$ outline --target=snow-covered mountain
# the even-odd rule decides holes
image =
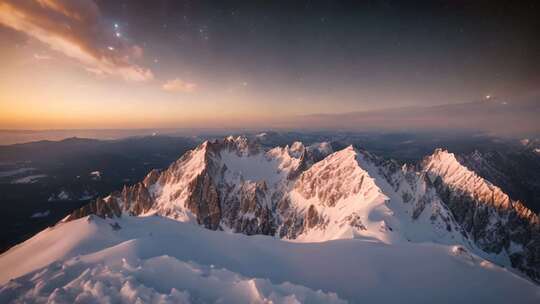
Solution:
[[[266,151],[244,137],[229,137],[222,140],[205,142],[195,149],[187,153],[163,172],[151,171],[144,181],[103,198],[73,213],[68,220],[94,213],[104,217],[119,216],[124,212],[134,215],[158,214],[186,222],[195,222],[209,229],[230,230],[247,234],[274,234],[280,225],[278,216],[274,211],[283,201],[299,175],[313,164],[333,151],[327,144],[318,144],[306,147],[298,142],[286,147],[277,147]]]
[[[486,252],[509,258],[512,266],[518,268],[535,280],[540,280],[540,221],[538,216],[518,201],[514,201],[498,187],[489,182],[459,163],[454,154],[438,149],[434,154],[426,158],[423,163],[423,169],[437,190],[441,198],[450,209],[459,223],[469,234],[477,246]]]
[[[197,223],[209,229],[248,234],[265,234],[296,241],[315,242],[347,238],[372,238],[385,243],[411,242],[434,242],[444,244],[459,244],[501,265],[516,267],[538,281],[540,265],[539,217],[517,201],[513,201],[501,190],[461,164],[452,153],[439,149],[424,159],[419,168],[399,165],[350,146],[335,153],[327,142],[306,146],[298,141],[289,146],[264,150],[257,142],[240,136],[205,142],[195,149],[187,153],[163,172],[153,171],[141,182],[93,203],[73,213],[66,221],[93,214],[105,217],[118,217],[125,213],[132,215],[144,215],[157,214],[185,222]]]
[[[267,149],[244,137],[228,137],[221,140],[207,141],[185,154],[164,171],[151,171],[143,181],[95,201],[71,214],[54,228],[45,231],[1,256],[0,267],[6,267],[1,278],[4,283],[10,278],[28,275],[0,289],[0,298],[19,299],[42,292],[31,288],[35,284],[51,284],[59,270],[52,265],[33,275],[28,274],[58,260],[70,287],[58,294],[69,299],[78,292],[88,292],[85,284],[98,284],[82,272],[83,267],[108,281],[111,289],[126,288],[138,295],[143,287],[145,297],[174,300],[185,295],[180,291],[172,292],[170,283],[164,291],[160,284],[148,283],[153,267],[175,267],[181,270],[178,279],[199,283],[184,288],[196,293],[194,300],[213,301],[220,298],[204,298],[202,288],[212,288],[211,277],[224,278],[217,292],[227,293],[234,282],[240,282],[262,299],[283,302],[291,295],[300,302],[359,301],[362,292],[374,299],[385,299],[385,295],[350,286],[350,282],[341,287],[328,280],[316,279],[329,270],[321,265],[323,256],[342,273],[333,271],[336,280],[356,278],[373,287],[384,288],[380,271],[396,287],[407,286],[405,270],[425,276],[421,284],[432,286],[452,278],[462,282],[441,292],[442,285],[435,289],[440,294],[410,295],[421,302],[428,302],[458,287],[470,290],[471,286],[462,286],[469,276],[478,276],[476,288],[486,289],[471,292],[472,299],[492,300],[493,280],[497,280],[499,301],[512,294],[526,302],[540,300],[540,290],[537,285],[516,276],[514,272],[537,282],[540,278],[540,224],[538,216],[463,165],[449,151],[437,150],[418,166],[402,166],[351,146],[335,151],[328,142],[308,145],[296,142],[289,146]],[[438,279],[429,283],[429,268],[441,270]],[[8,266],[21,256],[32,261],[18,266]],[[110,268],[94,263],[113,260],[121,264]],[[125,286],[132,276],[143,279],[136,281],[140,286]],[[56,242],[60,243],[40,254],[36,250]],[[242,237],[227,232],[271,237]],[[243,299],[230,294],[220,294],[225,299]],[[224,231],[211,233],[192,226]],[[117,260],[126,255],[134,259],[127,262]],[[215,264],[226,269],[217,271],[208,266]],[[223,242],[231,242],[231,248],[225,250]],[[79,276],[85,277],[75,283],[71,280]],[[449,295],[446,299],[466,299]],[[315,259],[300,253],[315,254]],[[306,272],[296,275],[294,269]],[[255,260],[268,266],[255,265]],[[329,255],[316,253],[319,249]],[[176,258],[159,257],[166,254]],[[116,297],[125,297],[121,291]]]

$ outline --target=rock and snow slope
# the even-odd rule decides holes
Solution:
[[[288,211],[296,214],[291,218],[302,218],[303,228],[300,234],[287,236],[300,241],[323,241],[333,239],[364,237],[372,238],[385,243],[394,243],[407,241],[424,242],[435,242],[449,244],[459,243],[468,245],[451,215],[432,190],[428,188],[421,175],[411,172],[406,168],[393,167],[394,163],[385,163],[364,151],[357,151],[352,146],[332,154],[302,173],[288,196],[290,206]]]
[[[513,200],[499,188],[479,176],[474,172],[459,163],[454,154],[438,149],[435,153],[424,160],[422,166],[445,204],[452,212],[457,221],[472,238],[475,244],[485,252],[495,254],[510,259],[511,265],[518,268],[532,278],[538,281],[540,280],[540,221],[538,216],[524,206],[521,202]]]
[[[449,246],[430,243],[417,244],[408,242],[390,245],[366,239],[351,239],[312,243],[289,242],[266,236],[250,236],[213,231],[159,216],[104,219],[94,216],[63,223],[48,229],[4,254],[0,259],[0,281],[3,285],[0,289],[0,302],[42,303],[46,302],[65,303],[107,301],[118,303],[224,303],[377,303],[409,302],[414,303],[537,303],[540,298],[540,290],[537,286],[505,269],[488,262],[459,246]],[[61,246],[49,246],[59,241]],[[39,252],[39,260],[34,259]]]
[[[299,301],[304,302],[379,299],[390,301],[395,293],[383,294],[384,283],[420,302],[436,299],[465,300],[463,292],[481,300],[492,300],[493,284],[504,285],[496,302],[514,296],[525,301],[538,299],[540,290],[537,286],[487,261],[506,267],[513,266],[537,281],[540,267],[538,217],[498,189],[463,166],[449,152],[438,150],[417,168],[381,159],[367,152],[350,147],[334,152],[328,143],[306,146],[301,143],[266,150],[243,137],[229,138],[206,142],[184,155],[163,172],[153,171],[141,182],[93,202],[70,215],[59,225],[12,249],[0,257],[1,280],[27,275],[19,281],[6,284],[0,294],[5,297],[31,299],[33,295],[42,299],[53,292],[57,276],[67,276],[59,281],[63,287],[55,296],[68,302],[78,295],[97,296],[109,289],[112,301],[126,300],[129,295],[137,294],[145,301],[179,301],[185,297],[197,302],[214,302],[221,298],[229,302]],[[149,265],[182,269],[179,274],[170,274],[182,282],[198,282],[188,285],[147,281]],[[425,278],[419,287],[408,281],[411,273]],[[202,287],[222,289],[213,296],[204,294]],[[55,261],[62,261],[38,273],[28,274]],[[226,281],[220,286],[211,284],[213,276]],[[251,235],[260,234],[274,237],[231,235],[225,231]],[[239,293],[227,294],[235,289],[235,282],[242,282]],[[210,265],[218,265],[226,269],[216,274]],[[102,286],[91,275],[102,278],[110,285]],[[106,219],[95,217],[89,224],[85,218],[92,213]],[[430,269],[438,276],[433,282],[429,281]],[[468,277],[475,277],[474,284],[463,285]],[[21,257],[26,261],[15,266],[9,266]],[[197,226],[224,231],[212,233]],[[38,290],[31,286],[48,286],[54,286]],[[77,254],[84,257],[66,262]],[[423,294],[427,286],[435,289]],[[524,293],[512,293],[514,287]],[[119,263],[108,266],[113,259]],[[53,267],[69,269],[63,272]],[[123,256],[129,261],[119,262]]]

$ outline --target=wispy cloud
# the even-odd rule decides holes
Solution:
[[[162,85],[162,89],[166,91],[173,92],[178,92],[191,93],[195,91],[197,87],[198,86],[194,83],[187,82],[182,80],[178,78],[172,80],[168,80],[167,82]]]
[[[24,33],[46,44],[52,49],[77,60],[89,71],[104,76],[117,76],[129,81],[146,81],[154,78],[152,71],[136,64],[132,61],[142,56],[142,48],[131,44],[126,40],[116,37],[113,32],[102,21],[99,9],[93,0],[1,0],[0,5],[0,24]]]
[[[51,60],[52,58],[52,56],[47,55],[43,54],[35,53],[33,56],[34,59],[39,61],[46,60]]]

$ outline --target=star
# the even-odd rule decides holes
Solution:
[[[199,32],[201,38],[204,40],[209,40],[208,29],[208,28],[205,24],[198,29],[198,33]]]

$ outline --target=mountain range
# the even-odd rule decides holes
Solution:
[[[540,296],[538,284],[540,282],[540,218],[520,201],[512,198],[500,188],[477,173],[472,161],[439,148],[415,165],[402,165],[353,146],[335,147],[326,141],[307,145],[297,142],[271,149],[262,144],[263,137],[229,137],[206,141],[186,153],[165,170],[153,170],[142,181],[100,198],[74,211],[55,226],[1,255],[0,266],[7,270],[2,272],[1,283],[5,284],[9,279],[24,276],[1,287],[0,299],[24,299],[25,294],[41,292],[33,287],[37,280],[45,283],[53,279],[59,267],[82,275],[73,264],[94,262],[90,271],[101,275],[111,270],[94,264],[125,255],[126,242],[141,241],[141,233],[149,233],[153,237],[155,232],[169,237],[138,246],[134,253],[141,268],[145,263],[157,263],[157,267],[180,261],[147,260],[164,254],[196,260],[197,272],[213,272],[203,265],[208,261],[193,256],[210,254],[224,259],[217,262],[239,276],[268,278],[267,284],[290,281],[313,290],[307,292],[285,291],[305,300],[310,297],[316,302],[359,301],[358,294],[347,286],[338,288],[330,280],[311,282],[309,278],[292,275],[287,279],[262,266],[245,266],[244,260],[234,258],[245,255],[228,248],[225,252],[199,252],[196,247],[216,246],[203,243],[221,237],[271,263],[296,256],[308,246],[320,246],[322,252],[332,251],[327,246],[337,246],[335,256],[328,252],[328,262],[341,270],[349,264],[340,264],[339,255],[353,255],[355,260],[364,258],[375,263],[364,270],[368,272],[389,271],[384,264],[397,262],[376,259],[380,245],[381,255],[390,258],[388,249],[401,254],[390,257],[404,263],[426,263],[416,269],[427,269],[419,274],[422,283],[429,285],[429,268],[446,272],[439,275],[461,280],[479,274],[479,282],[500,279],[495,285],[506,285],[495,292],[501,294],[494,302],[504,302],[512,292],[524,302],[535,302]],[[164,227],[190,232],[194,226],[217,232],[208,236],[198,229],[189,233],[202,237],[190,246],[180,243],[171,249],[175,254],[145,246],[165,246],[162,242],[186,241],[186,232],[177,232],[183,236],[171,237]],[[33,250],[58,242],[56,235],[60,229],[67,240],[60,242],[66,246],[47,254]],[[478,285],[471,298],[485,300],[495,295],[488,285]],[[441,263],[449,267],[441,269],[433,263],[448,256],[458,256],[461,264],[454,270],[446,260]],[[418,298],[418,302],[427,302],[446,294],[441,289],[455,287],[434,286],[437,290]],[[279,286],[255,287],[262,299],[270,299]],[[22,256],[35,262],[13,265],[14,260]],[[397,287],[406,285],[403,278],[389,279]],[[352,265],[350,270],[343,270],[343,277],[351,276],[351,271],[363,271]],[[263,235],[267,238],[244,238],[235,235]],[[412,264],[396,272],[414,271]],[[204,298],[195,287],[186,289]],[[383,297],[380,293],[366,293],[374,298]],[[88,242],[79,232],[97,241]],[[76,263],[68,259],[83,255]],[[101,235],[96,233],[109,227],[110,230]],[[417,261],[409,252],[418,252]],[[433,259],[423,260],[419,258],[433,255]],[[385,285],[379,281],[372,284],[378,287]],[[286,244],[299,244],[297,250]],[[47,265],[43,273],[34,272]],[[305,263],[316,268],[313,260]],[[47,266],[56,260],[58,266]],[[457,283],[458,288],[463,288],[464,282]],[[353,246],[352,250],[340,246]]]

